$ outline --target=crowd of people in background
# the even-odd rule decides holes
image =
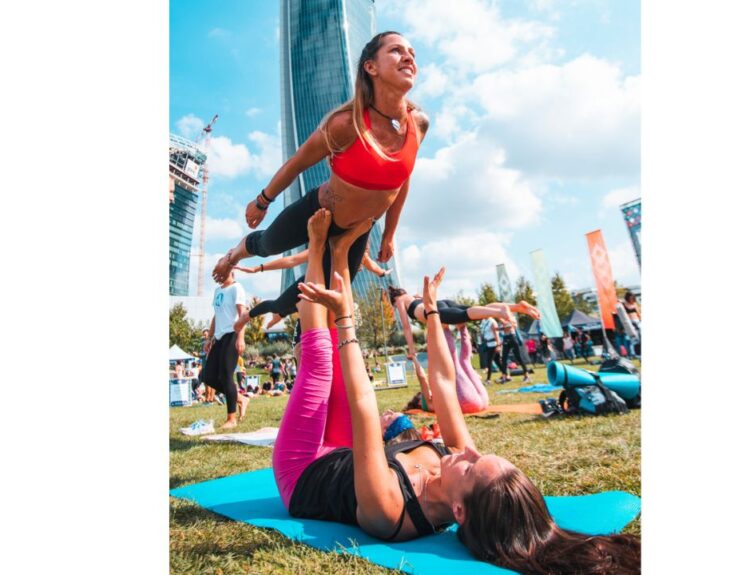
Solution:
[[[277,354],[263,358],[259,356],[252,357],[247,360],[239,355],[233,374],[237,393],[245,398],[257,397],[262,395],[275,396],[289,394],[292,390],[297,373],[297,363],[295,357],[288,357],[280,358]],[[186,379],[190,381],[193,401],[201,403],[214,403],[226,405],[226,396],[222,393],[217,394],[215,389],[205,384],[201,376],[202,366],[205,359],[205,353],[201,357],[197,357],[192,361],[178,361],[170,366],[170,379]],[[260,369],[267,374],[267,380],[264,374],[257,373]]]

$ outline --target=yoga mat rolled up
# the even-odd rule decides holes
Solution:
[[[547,369],[548,380],[550,384],[560,386],[566,383],[570,387],[575,387],[591,385],[595,383],[597,375],[605,386],[616,393],[625,400],[634,399],[640,392],[640,380],[638,376],[631,374],[606,372],[597,374],[559,362],[550,362]]]

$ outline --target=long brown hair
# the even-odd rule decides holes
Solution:
[[[374,87],[371,77],[365,70],[364,66],[367,61],[374,59],[386,36],[395,34],[404,37],[397,31],[385,31],[374,36],[365,46],[362,51],[358,62],[354,94],[353,98],[327,114],[322,120],[319,127],[324,136],[328,149],[333,153],[341,152],[342,148],[332,141],[328,129],[328,122],[333,115],[345,111],[351,111],[353,124],[358,137],[366,147],[370,147],[382,158],[391,161],[397,161],[385,154],[377,142],[368,131],[364,121],[364,110],[374,103]],[[419,108],[407,98],[407,111]]]
[[[640,539],[631,535],[591,536],[562,529],[555,524],[539,491],[523,473],[514,468],[486,485],[477,485],[465,498],[466,521],[458,529],[458,537],[478,559],[528,575],[594,575],[628,575],[640,573]]]
[[[391,305],[395,306],[396,299],[402,295],[406,294],[406,290],[389,285],[388,287],[389,297]]]

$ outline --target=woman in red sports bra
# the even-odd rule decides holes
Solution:
[[[246,221],[253,230],[262,222],[270,203],[306,169],[327,157],[332,173],[329,180],[283,210],[267,229],[251,233],[218,262],[213,272],[214,279],[220,282],[241,259],[252,256],[268,257],[305,244],[308,240],[306,222],[320,207],[329,209],[334,216],[328,235],[334,237],[368,219],[377,219],[385,214],[385,227],[377,259],[386,263],[393,255],[394,234],[409,190],[409,178],[414,166],[418,148],[428,128],[428,117],[405,97],[413,86],[417,73],[414,51],[409,42],[397,32],[385,32],[375,36],[363,49],[358,64],[354,98],[328,114],[318,128],[273,177],[266,188],[246,208]],[[297,289],[295,285],[274,302],[264,302],[255,315],[271,311],[283,316],[296,311]],[[350,274],[356,275],[370,231],[358,238],[350,251]],[[328,275],[329,264],[327,256],[323,266]]]

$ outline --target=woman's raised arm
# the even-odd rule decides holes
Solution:
[[[455,367],[444,336],[436,303],[438,289],[446,269],[442,268],[431,281],[428,276],[424,276],[423,301],[427,327],[428,376],[435,414],[446,446],[462,451],[467,447],[475,448],[473,440],[469,434],[457,396]]]

